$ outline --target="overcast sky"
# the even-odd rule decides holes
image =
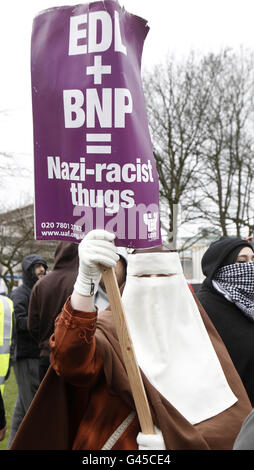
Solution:
[[[217,51],[227,46],[237,49],[241,47],[253,49],[254,39],[253,29],[254,7],[254,0],[124,0],[120,0],[120,4],[124,6],[129,12],[141,16],[147,20],[150,28],[145,44],[143,56],[143,68],[148,68],[163,60],[168,53],[179,57],[188,54],[190,50],[196,50],[200,52]],[[30,83],[30,43],[33,18],[40,11],[50,7],[65,5],[74,5],[82,2],[72,1],[65,2],[58,0],[38,0],[28,1],[13,0],[9,2],[2,2],[0,20],[0,111],[7,110],[5,113],[0,112],[0,150],[16,154],[17,165],[33,167],[33,145]],[[13,177],[0,192],[1,199],[10,197],[12,191],[11,200],[17,201],[19,197],[15,181]],[[25,183],[24,198],[33,192],[32,178],[20,181]]]

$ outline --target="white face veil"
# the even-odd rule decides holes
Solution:
[[[195,424],[210,418],[232,406],[237,400],[230,388],[201,317],[197,306],[184,277],[178,253],[161,252],[151,253],[130,254],[128,258],[127,279],[122,299],[126,317],[138,364],[153,385],[190,423]],[[148,274],[167,275],[156,277],[139,277]]]

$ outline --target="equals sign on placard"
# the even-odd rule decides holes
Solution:
[[[105,145],[105,143],[111,143],[111,134],[98,134],[92,133],[94,134],[88,133],[90,134],[86,134],[86,143],[87,141],[86,152],[88,154],[111,154],[111,145]]]

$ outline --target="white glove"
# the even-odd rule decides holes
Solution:
[[[159,429],[155,427],[155,430],[156,434],[144,434],[140,431],[137,437],[138,450],[166,450],[166,449],[162,433]]]
[[[84,238],[79,245],[79,269],[77,278],[73,289],[80,294],[86,296],[93,296],[97,291],[101,276],[99,264],[101,264],[107,267],[114,267],[119,259],[119,257],[116,252],[117,249],[113,242],[115,235],[104,230],[96,229],[88,233]]]

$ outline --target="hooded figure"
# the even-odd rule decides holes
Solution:
[[[50,355],[49,339],[54,330],[54,323],[57,316],[61,311],[66,300],[73,291],[73,286],[77,276],[78,268],[78,244],[66,242],[59,242],[55,250],[54,265],[52,271],[45,277],[38,281],[34,287],[31,294],[28,312],[28,330],[39,346],[40,354],[40,381],[43,378],[49,365],[49,353]]]
[[[133,254],[128,257],[127,279],[123,294],[123,299],[128,327],[130,331],[156,431],[154,435],[144,435],[141,431],[111,311],[98,312],[94,305],[94,295],[99,285],[101,273],[99,265],[115,267],[118,259],[117,250],[113,243],[114,235],[103,230],[94,230],[87,234],[79,246],[79,270],[72,295],[67,301],[55,323],[55,330],[50,340],[51,350],[51,365],[12,446],[13,450],[51,449],[96,450],[168,449],[185,450],[231,449],[243,421],[252,408],[247,395],[223,343],[199,303],[195,301],[184,278],[177,253],[157,253]]]
[[[46,274],[47,264],[43,257],[37,254],[29,254],[23,258],[22,265],[22,275],[23,283],[12,292],[11,298],[13,301],[14,309],[13,342],[11,348],[11,357],[18,387],[18,396],[15,405],[12,419],[12,423],[9,440],[9,445],[12,440],[39,386],[39,372],[38,368],[39,354],[39,349],[37,343],[31,336],[28,330],[27,324],[28,316],[28,306],[32,288],[38,280]]]
[[[14,358],[38,357],[39,353],[38,346],[29,333],[27,326],[28,309],[29,301],[32,289],[35,284],[39,279],[35,273],[35,269],[36,265],[42,265],[44,268],[44,274],[46,274],[47,267],[47,263],[40,255],[34,254],[29,254],[22,259],[22,284],[12,292],[11,298],[14,304]]]
[[[253,372],[254,364],[254,350],[253,346],[254,328],[254,255],[252,245],[247,241],[237,237],[221,237],[220,239],[212,243],[202,258],[202,268],[203,272],[206,277],[197,295],[202,305],[209,316],[222,339],[240,376],[245,387],[252,405],[254,405],[254,376]]]

